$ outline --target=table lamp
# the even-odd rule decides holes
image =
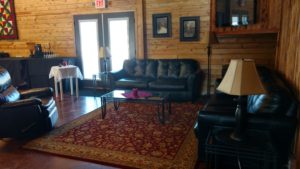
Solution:
[[[104,72],[106,73],[108,70],[108,63],[107,63],[110,57],[110,52],[108,47],[104,48],[105,47],[100,47],[99,52],[99,58],[102,59],[103,59],[104,63]]]
[[[235,60],[231,60],[227,71],[222,81],[216,90],[218,90],[227,94],[232,95],[239,96],[237,101],[238,101],[236,110],[235,114],[236,122],[236,126],[234,130],[230,135],[230,138],[237,141],[242,141],[244,136],[245,123],[247,110],[245,105],[243,101],[245,101],[244,97],[248,95],[259,94],[265,93],[265,90],[261,82],[258,74],[256,68],[254,60],[248,59],[239,59]]]

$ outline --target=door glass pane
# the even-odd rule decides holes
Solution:
[[[109,26],[109,40],[110,44],[109,44],[111,52],[111,56],[112,70],[115,71],[122,69],[123,63],[125,59],[129,59],[129,19],[127,18],[111,18],[108,20]]]
[[[99,71],[98,48],[99,44],[98,39],[98,22],[95,18],[95,20],[79,20],[79,29],[80,39],[81,53],[83,68],[84,79],[92,79],[93,74],[97,74]]]

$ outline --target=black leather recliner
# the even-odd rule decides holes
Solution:
[[[52,88],[37,88],[19,92],[15,87],[11,85],[11,78],[9,73],[7,70],[0,66],[0,138],[18,138],[31,137],[36,136],[45,132],[49,131],[53,128],[54,124],[58,118],[57,108],[55,102],[53,98],[53,92]]]
[[[279,168],[287,164],[288,160],[293,148],[294,142],[295,132],[297,124],[297,106],[298,102],[296,98],[290,90],[290,87],[282,80],[278,74],[271,70],[264,67],[259,67],[258,70],[261,80],[267,92],[266,94],[254,95],[247,96],[247,119],[246,128],[249,129],[266,131],[270,133],[272,141],[276,148],[279,157],[278,160],[278,164]],[[195,126],[195,132],[198,139],[199,146],[199,160],[205,160],[205,142],[209,132],[214,126],[235,127],[235,111],[237,103],[236,101],[236,97],[221,93],[216,93],[207,103],[202,110],[199,111],[197,122]]]

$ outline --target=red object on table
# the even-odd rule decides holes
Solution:
[[[123,93],[122,95],[127,98],[143,98],[152,96],[152,94],[148,92],[144,91],[138,91],[137,89],[133,89],[132,91],[127,93]]]

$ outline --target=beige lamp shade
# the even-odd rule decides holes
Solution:
[[[100,47],[99,50],[99,58],[110,58],[111,54],[110,56],[110,51],[109,47]]]
[[[100,47],[99,50],[99,58],[104,58],[105,56],[105,52],[104,47]]]
[[[253,60],[247,59],[240,59],[236,60],[231,60],[230,64],[226,73],[221,83],[218,87],[217,90],[231,95],[235,95],[240,96],[245,95],[260,94],[265,93],[265,90],[261,82],[258,74],[256,68],[255,63]]]

